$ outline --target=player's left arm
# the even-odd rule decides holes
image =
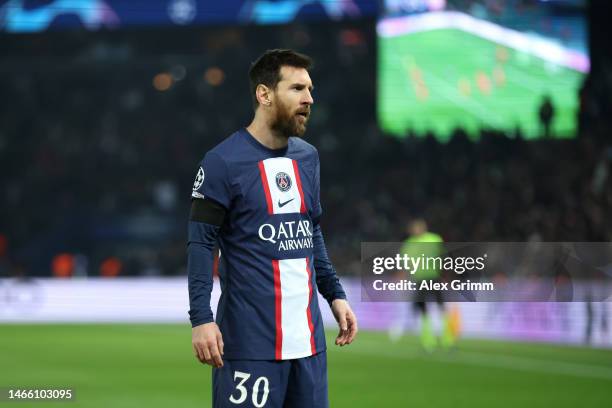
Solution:
[[[338,323],[340,331],[336,339],[335,344],[341,346],[349,344],[354,340],[358,330],[357,320],[355,315],[346,299],[346,294],[338,278],[335,270],[329,258],[319,221],[322,213],[320,202],[320,167],[318,153],[315,155],[316,162],[313,180],[314,194],[316,206],[313,211],[313,247],[314,265],[317,287],[322,296],[327,300]]]
[[[357,319],[346,298],[346,294],[343,289],[327,253],[320,225],[316,223],[313,230],[314,260],[314,265],[317,287],[322,296],[327,300],[338,323],[340,331],[334,343],[341,346],[349,344],[353,341],[358,331]]]

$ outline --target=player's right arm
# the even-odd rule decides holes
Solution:
[[[211,200],[196,198],[192,202],[189,224],[188,247],[187,246],[188,258],[187,266],[188,272],[188,284],[190,304],[189,314],[192,325],[192,343],[195,355],[201,362],[217,367],[222,367],[223,343],[222,336],[219,329],[214,321],[210,303],[213,284],[213,252],[217,239],[220,227],[225,213],[223,208]]]
[[[224,165],[219,157],[208,153],[204,159],[197,175],[192,194],[192,203],[188,229],[188,242],[187,246],[188,258],[187,266],[188,272],[188,284],[190,308],[189,313],[192,326],[192,344],[195,355],[201,362],[218,368],[223,366],[223,342],[222,335],[214,319],[210,304],[213,282],[213,253],[229,202],[229,189]]]

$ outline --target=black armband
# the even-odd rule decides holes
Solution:
[[[193,199],[190,214],[190,220],[193,221],[205,223],[216,226],[221,226],[225,218],[226,210],[221,204],[209,199]]]

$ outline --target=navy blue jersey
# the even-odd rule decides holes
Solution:
[[[318,153],[315,148],[300,138],[290,137],[286,148],[274,150],[261,145],[245,128],[229,137],[206,154],[198,171],[192,195],[196,199],[206,199],[215,201],[226,209],[225,219],[218,230],[218,243],[220,250],[219,270],[222,292],[216,318],[224,340],[225,359],[285,360],[306,357],[325,350],[323,326],[315,290],[317,285],[328,301],[345,296],[328,259],[317,222],[321,214]]]

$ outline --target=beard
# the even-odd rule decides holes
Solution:
[[[288,139],[291,136],[295,136],[302,137],[306,130],[306,126],[310,113],[310,107],[303,107],[293,111],[289,108],[280,100],[278,100],[276,114],[275,118],[271,125],[272,129]]]

